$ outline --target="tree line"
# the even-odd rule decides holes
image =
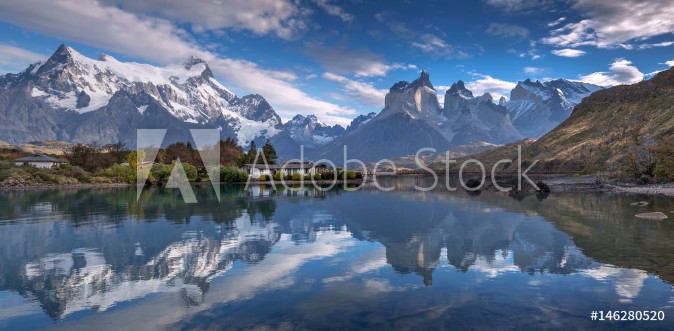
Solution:
[[[144,154],[140,159],[135,151],[131,151],[125,148],[125,144],[121,143],[99,145],[95,143],[73,145],[65,151],[64,155],[71,165],[77,166],[85,170],[92,172],[110,167],[115,164],[128,162],[135,169],[135,162],[152,161],[163,164],[170,164],[179,159],[184,164],[189,164],[203,171],[204,166],[199,153],[190,142],[178,142],[159,149],[155,160],[144,160]],[[255,142],[251,142],[247,152],[231,138],[219,141],[219,164],[226,166],[240,166],[247,163],[253,163],[258,152]],[[268,139],[261,148],[261,152],[268,164],[276,164],[278,157],[275,149]],[[256,162],[263,162],[260,157]]]

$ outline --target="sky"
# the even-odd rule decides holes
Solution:
[[[93,58],[104,52],[120,60],[163,65],[181,63],[191,56],[197,56],[207,61],[218,80],[240,96],[252,93],[262,94],[285,122],[296,114],[315,114],[324,123],[347,125],[356,115],[381,111],[388,88],[398,81],[417,79],[421,70],[427,70],[440,98],[453,83],[461,79],[476,96],[489,91],[497,101],[502,94],[507,97],[517,82],[525,79],[542,80],[562,78],[607,86],[636,83],[674,65],[674,2],[669,0],[486,0],[464,1],[270,0],[77,0],[2,0],[0,4],[0,73],[23,71],[29,64],[47,58],[62,42]]]

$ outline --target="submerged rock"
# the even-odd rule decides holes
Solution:
[[[644,213],[636,214],[635,217],[642,218],[642,219],[659,220],[663,220],[668,218],[667,215],[661,212],[647,212],[649,213]]]
[[[483,183],[483,182],[477,179],[470,179],[466,181],[465,186],[471,189],[475,189],[480,187]]]
[[[629,204],[632,206],[646,206],[650,204],[646,201],[638,201],[640,202],[636,202]]]

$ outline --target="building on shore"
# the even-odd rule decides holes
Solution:
[[[284,176],[291,176],[296,173],[297,173],[303,176],[316,172],[323,172],[326,168],[324,164],[315,164],[311,161],[306,161],[302,162],[296,161],[287,161],[280,165],[275,164],[271,165],[261,164],[245,164],[241,166],[241,170],[245,171],[254,179],[258,179],[261,175],[270,176],[274,176],[277,172],[282,172]]]
[[[50,168],[57,165],[66,164],[70,162],[42,154],[35,154],[27,157],[19,158],[14,161],[16,166],[29,165],[34,166],[38,168]]]

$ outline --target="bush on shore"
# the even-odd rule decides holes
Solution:
[[[243,171],[236,167],[232,166],[224,166],[220,165],[220,181],[227,183],[237,183],[246,182],[249,176],[247,172]]]

